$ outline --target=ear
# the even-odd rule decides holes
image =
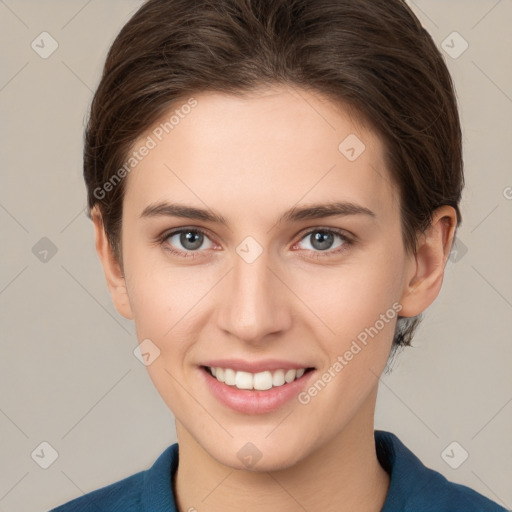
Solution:
[[[122,267],[114,255],[112,249],[105,232],[101,214],[96,205],[91,212],[91,216],[93,221],[95,234],[95,247],[102,264],[108,287],[114,304],[118,312],[124,317],[128,319],[133,319],[133,316],[129,299]]]
[[[431,224],[427,230],[419,236],[416,254],[411,257],[410,266],[401,299],[402,309],[399,316],[408,317],[413,317],[418,315],[428,308],[439,294],[443,281],[445,266],[451,250],[456,227],[456,212],[453,207],[445,205],[435,210]]]

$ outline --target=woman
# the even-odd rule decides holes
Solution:
[[[504,511],[498,504],[424,466],[392,433],[374,430],[373,422],[379,377],[397,349],[409,345],[422,313],[439,295],[446,263],[460,219],[459,203],[464,182],[460,125],[451,77],[433,41],[403,0],[194,0],[149,0],[135,14],[113,42],[91,109],[85,140],[84,172],[97,249],[118,313],[135,322],[141,357],[158,391],[175,416],[178,442],[168,448],[150,469],[79,498],[53,510],[154,511],[304,510],[309,511]]]

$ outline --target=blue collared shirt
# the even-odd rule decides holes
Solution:
[[[393,433],[377,430],[374,432],[378,459],[383,468],[390,474],[390,484],[385,502],[381,512],[507,512],[506,509],[468,487],[448,481],[443,475],[425,466]],[[172,478],[178,466],[178,442],[167,448],[158,458],[151,468],[89,493],[51,510],[51,512],[177,512],[172,485]]]

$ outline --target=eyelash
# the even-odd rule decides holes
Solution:
[[[312,252],[316,255],[312,256],[315,259],[319,259],[332,256],[340,253],[351,247],[356,242],[341,231],[333,228],[319,228],[317,227],[310,230],[301,235],[299,242],[313,233],[319,232],[337,235],[343,242],[341,246],[334,250],[316,251],[308,250],[308,252]],[[199,250],[193,251],[180,251],[175,249],[167,243],[167,239],[177,234],[190,232],[203,235],[210,239],[207,232],[199,228],[185,228],[187,227],[166,232],[157,239],[158,243],[164,247],[164,249],[177,256],[184,258],[189,258],[193,259],[198,257],[198,253],[203,252]]]

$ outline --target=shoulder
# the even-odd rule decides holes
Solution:
[[[111,484],[81,496],[51,510],[50,512],[84,512],[96,509],[112,512],[116,511],[130,512],[135,511],[140,509],[141,499],[141,490],[146,471],[142,471],[117,482]]]
[[[119,481],[83,495],[53,509],[48,512],[89,512],[93,510],[100,510],[104,512],[135,512],[144,511],[153,512],[174,510],[174,499],[172,489],[172,475],[177,466],[178,458],[178,443],[170,446],[163,452],[149,469],[141,471]]]
[[[390,475],[390,485],[385,503],[381,512],[508,512],[503,507],[469,487],[449,481],[442,474],[423,465],[421,461],[391,432],[375,431],[375,436],[377,455],[381,464]]]

